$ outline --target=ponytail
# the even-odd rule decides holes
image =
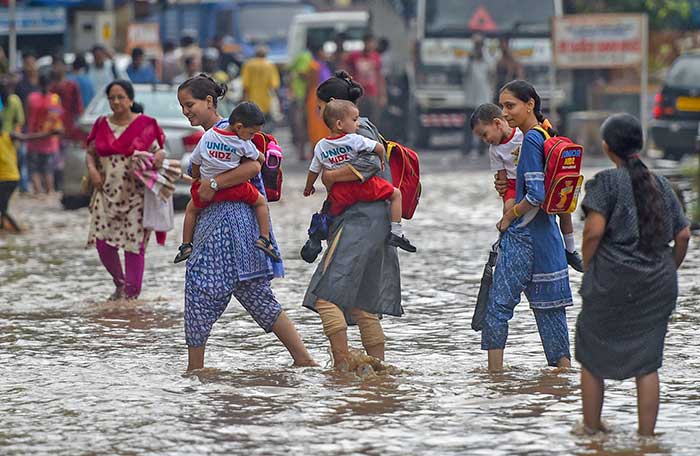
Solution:
[[[320,84],[316,90],[316,94],[318,99],[327,103],[332,99],[345,100],[355,103],[364,93],[363,87],[358,83],[345,71],[340,70],[335,72],[333,76]]]
[[[132,104],[131,108],[131,112],[134,113],[140,114],[144,113],[144,107],[143,105],[139,103],[134,101]]]
[[[664,228],[665,224],[664,217],[665,210],[661,193],[658,188],[656,179],[639,157],[639,153],[643,147],[643,134],[641,124],[634,116],[627,114],[616,114],[609,117],[603,124],[601,128],[601,135],[611,152],[621,159],[630,176],[637,211],[639,238],[639,249],[646,253],[652,253],[663,244]]]

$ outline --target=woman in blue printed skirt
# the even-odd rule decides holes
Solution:
[[[481,348],[488,351],[488,370],[496,371],[503,369],[503,356],[508,334],[508,322],[512,318],[514,308],[520,301],[521,293],[525,293],[535,317],[548,365],[562,367],[570,367],[570,347],[565,308],[573,304],[563,240],[556,222],[556,216],[545,213],[540,207],[545,198],[544,183],[544,136],[533,127],[548,124],[541,112],[541,100],[534,87],[525,81],[517,80],[504,85],[500,92],[499,99],[504,115],[510,126],[519,128],[524,134],[517,167],[516,196],[516,205],[504,214],[498,225],[502,235],[493,283],[482,332]]]
[[[203,368],[205,345],[214,324],[225,310],[232,296],[236,298],[261,328],[266,332],[273,332],[289,351],[296,365],[315,365],[292,322],[286,315],[270,288],[271,278],[283,276],[283,262],[272,262],[258,249],[253,247],[259,231],[254,210],[247,204],[240,202],[222,202],[213,204],[201,212],[198,218],[194,236],[194,249],[186,265],[185,300],[185,337],[188,348],[188,371]],[[178,99],[184,114],[193,126],[201,126],[208,130],[215,126],[223,129],[229,122],[217,113],[217,100],[224,95],[225,89],[208,76],[202,74],[184,82],[178,89]],[[243,160],[238,168],[222,174],[200,186],[199,197],[206,202],[212,199],[216,190],[230,187],[250,180],[264,196],[264,186],[260,177],[260,165],[257,161]],[[271,229],[270,235],[275,250],[279,251]]]

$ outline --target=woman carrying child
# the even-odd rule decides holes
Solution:
[[[362,343],[368,355],[383,360],[385,344],[384,334],[379,319],[381,315],[402,316],[400,274],[397,249],[386,242],[391,229],[389,205],[384,200],[368,202],[359,202],[349,207],[334,219],[329,232],[328,248],[312,278],[302,305],[319,313],[321,318],[325,335],[329,338],[336,367],[343,367],[349,360],[347,325],[358,324]],[[340,169],[324,170],[322,180],[328,189],[336,185],[351,185],[365,181],[375,175],[391,182],[389,167],[382,168],[379,156],[373,153],[364,153]],[[356,102],[363,94],[363,88],[344,71],[340,71],[317,87],[316,93],[319,109],[322,116],[326,106],[332,99]],[[357,133],[382,144],[382,137],[374,126],[367,118],[361,118]]]
[[[576,358],[582,365],[581,382],[584,423],[587,432],[593,433],[604,430],[601,420],[605,379],[636,378],[638,414],[638,432],[643,435],[653,435],[659,406],[659,380],[657,371],[662,365],[664,340],[670,316],[675,307],[678,291],[676,270],[684,260],[690,236],[689,223],[672,188],[667,180],[650,172],[638,155],[643,147],[643,132],[639,120],[628,114],[617,114],[608,118],[601,127],[604,152],[617,167],[600,172],[586,184],[586,191],[582,206],[586,216],[583,238],[583,258],[585,269],[581,288],[582,306],[576,325]]]
[[[503,108],[503,114],[510,127],[519,128],[524,135],[517,167],[515,204],[505,212],[497,226],[502,233],[501,242],[483,328],[481,345],[483,350],[488,350],[488,370],[501,370],[503,366],[503,354],[508,334],[508,321],[512,318],[514,308],[520,301],[521,292],[525,292],[533,311],[549,366],[570,367],[569,339],[565,307],[573,305],[569,281],[566,257],[555,216],[538,209],[544,200],[544,136],[533,128],[541,125],[545,120],[541,112],[541,100],[533,86],[523,80],[516,80],[505,85],[500,91],[499,101]]]
[[[185,337],[188,348],[188,371],[203,368],[205,345],[214,324],[223,313],[233,295],[265,332],[273,332],[289,351],[296,365],[315,365],[293,324],[276,299],[270,287],[271,278],[283,276],[282,262],[271,262],[263,252],[254,246],[259,234],[255,211],[250,205],[240,201],[222,201],[211,204],[199,214],[194,235],[193,252],[186,264],[185,295]],[[193,126],[202,126],[206,131],[214,128],[225,129],[229,122],[217,113],[217,102],[224,94],[226,89],[204,73],[183,82],[178,89],[178,100],[185,115]],[[216,193],[251,180],[264,197],[265,192],[260,175],[261,166],[258,161],[242,158],[239,167],[217,175],[199,186],[198,196],[201,201],[212,201]],[[262,145],[256,144],[259,151],[264,152]]]

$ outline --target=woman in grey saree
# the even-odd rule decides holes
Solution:
[[[404,312],[401,303],[401,292],[399,262],[396,247],[389,246],[386,242],[390,229],[389,204],[385,201],[357,203],[335,218],[330,228],[328,247],[311,280],[302,305],[319,313],[323,324],[325,334],[329,339],[336,367],[346,362],[349,354],[346,326],[355,324],[359,326],[362,343],[368,355],[383,360],[385,344],[383,331],[380,322],[381,315],[401,316]],[[322,179],[328,189],[336,182],[362,181],[374,175],[379,175],[391,182],[391,173],[387,167],[382,171],[379,158],[374,154],[363,154],[346,167],[335,170],[324,170]],[[322,113],[326,103],[333,99],[342,99],[354,102],[362,95],[362,88],[347,73],[340,71],[320,85],[317,90],[319,108]],[[384,141],[376,128],[367,118],[361,118],[358,133],[379,142]]]

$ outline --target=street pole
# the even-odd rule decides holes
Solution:
[[[8,6],[9,20],[9,68],[10,72],[14,71],[16,67],[17,55],[17,41],[16,18],[16,0],[9,0]]]
[[[648,120],[648,44],[649,40],[648,19],[648,15],[644,14],[642,16],[642,53],[640,95],[640,119],[645,138],[647,136]]]

